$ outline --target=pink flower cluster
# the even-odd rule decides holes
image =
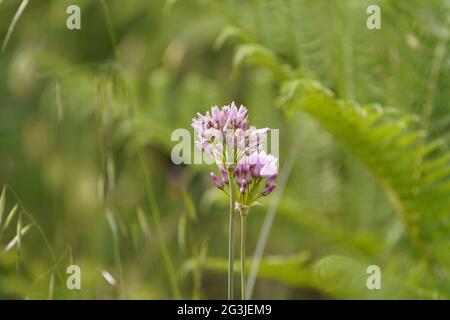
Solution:
[[[247,115],[248,111],[242,104],[238,109],[234,103],[229,106],[224,106],[221,110],[216,106],[212,107],[211,112],[207,111],[205,115],[198,113],[196,118],[192,119],[192,126],[195,130],[197,134],[196,147],[203,151],[213,159],[217,165],[223,165],[227,166],[237,162],[242,157],[261,150],[263,142],[269,130],[268,128],[258,129],[249,126]]]
[[[256,152],[249,156],[244,157],[237,165],[235,171],[236,181],[240,187],[240,192],[244,193],[248,187],[252,184],[253,181],[258,181],[258,179],[266,179],[266,185],[261,195],[266,196],[272,192],[276,185],[274,181],[278,175],[277,160],[273,155],[267,154],[263,151],[259,153]]]
[[[277,158],[264,152],[263,144],[269,130],[268,128],[258,129],[249,125],[248,118],[248,111],[242,104],[238,109],[234,103],[219,109],[216,105],[204,115],[198,113],[196,118],[192,119],[192,125],[197,134],[196,146],[201,150],[214,159],[220,170],[219,177],[211,171],[211,177],[217,188],[224,190],[224,186],[233,183],[236,187],[236,195],[237,203],[244,206],[249,206],[260,197],[269,195],[276,188],[275,180],[278,173]],[[260,192],[257,187],[265,180],[265,186]]]

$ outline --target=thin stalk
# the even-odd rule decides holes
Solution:
[[[242,212],[241,211],[240,217],[241,215],[241,254],[240,259],[241,259],[240,263],[241,263],[240,267],[241,275],[241,298],[242,300],[246,300],[246,291],[245,287],[246,283],[245,278],[245,231],[246,225],[245,227],[246,218],[246,214]]]
[[[16,24],[23,13],[29,2],[29,0],[23,0],[20,5],[14,16],[12,21],[8,29],[7,34],[4,40],[1,51],[4,52],[14,29],[16,25]]]
[[[229,204],[229,245],[228,268],[228,300],[233,300],[234,296],[234,249],[234,202],[235,202],[234,195],[233,185],[234,183],[232,178],[232,170],[228,170],[229,184],[230,203]]]
[[[445,26],[441,33],[440,39],[437,44],[434,51],[433,60],[432,60],[430,77],[428,81],[425,103],[422,109],[422,127],[425,131],[428,135],[428,131],[430,122],[430,118],[432,114],[436,90],[437,86],[439,82],[439,77],[446,54],[446,49],[450,36],[450,30]]]
[[[281,197],[286,186],[288,179],[298,157],[301,145],[303,141],[303,133],[299,132],[300,137],[296,140],[280,173],[280,180],[277,187],[278,191],[276,192],[267,212],[262,226],[253,256],[247,284],[247,290],[246,295],[250,300],[251,298],[256,281],[260,265],[270,233],[273,222],[275,218],[277,209],[281,200]]]
[[[119,235],[113,234],[113,251],[114,261],[119,278],[119,283],[117,293],[118,293],[118,297],[121,301],[125,298],[124,294],[124,290],[123,286],[124,282],[123,277],[123,272],[122,261],[120,251],[120,246],[118,236]]]
[[[178,285],[176,272],[166,243],[164,237],[161,225],[159,208],[157,204],[155,195],[153,189],[152,183],[151,183],[149,170],[145,163],[144,157],[140,149],[138,147],[137,152],[143,175],[147,197],[151,210],[155,228],[159,244],[170,285],[173,296],[176,299],[182,299]]]
[[[111,42],[112,47],[113,47],[115,59],[119,61],[119,53],[117,43],[117,39],[115,31],[113,25],[112,19],[109,11],[108,6],[105,0],[100,0],[102,7],[105,20],[107,29]]]

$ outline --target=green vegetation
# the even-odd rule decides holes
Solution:
[[[255,127],[280,128],[280,172],[277,189],[270,198],[261,198],[261,205],[253,207],[246,220],[248,281],[254,276],[252,256],[257,245],[264,249],[252,296],[258,299],[360,298],[365,299],[450,299],[450,54],[450,2],[445,0],[372,1],[332,0],[193,0],[175,1],[63,0],[0,1],[0,40],[5,48],[0,55],[0,238],[0,299],[173,299],[223,299],[227,297],[228,198],[216,190],[208,175],[209,165],[175,165],[171,163],[172,130],[190,127],[192,117],[213,105],[244,104]],[[81,8],[81,30],[66,29],[66,8],[75,3]],[[367,5],[380,5],[382,30],[366,29]],[[81,267],[81,290],[68,290],[66,268],[73,263]],[[367,290],[368,265],[380,265],[382,290]],[[234,261],[236,292],[238,291],[239,260]],[[266,246],[261,231],[264,222],[270,231]]]

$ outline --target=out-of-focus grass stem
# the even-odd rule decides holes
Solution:
[[[181,299],[181,295],[178,286],[176,273],[165,241],[163,235],[160,223],[160,214],[159,209],[156,202],[156,198],[154,194],[153,187],[150,178],[150,174],[143,155],[141,150],[138,148],[137,152],[140,164],[144,179],[146,193],[147,197],[151,210],[156,233],[158,239],[158,243],[162,254],[170,285],[172,293],[175,299]]]
[[[240,212],[241,224],[241,251],[240,260],[241,282],[241,298],[242,300],[246,300],[246,291],[245,286],[246,288],[245,275],[245,240],[246,234],[245,230],[246,226],[246,216],[247,212]]]
[[[105,19],[106,25],[111,42],[113,48],[115,59],[118,60],[119,56],[119,52],[117,46],[117,38],[115,33],[111,16],[109,12],[109,10],[105,0],[100,0],[102,6],[103,12]]]
[[[287,183],[290,174],[298,157],[302,141],[302,137],[299,137],[295,142],[280,173],[280,180],[278,184],[278,190],[270,205],[264,220],[253,256],[246,289],[246,297],[251,298],[259,269],[262,257],[263,256],[270,232],[276,213],[276,211],[281,200],[282,195]]]

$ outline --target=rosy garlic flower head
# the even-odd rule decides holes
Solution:
[[[195,143],[196,147],[211,157],[217,165],[224,165],[229,166],[237,163],[243,156],[252,154],[253,152],[262,150],[263,143],[269,130],[268,128],[258,129],[249,126],[248,117],[248,111],[242,104],[238,109],[234,102],[230,105],[226,105],[221,109],[214,105],[209,112],[208,110],[205,115],[198,113],[196,118],[192,119],[192,126],[198,135]]]
[[[220,174],[211,173],[211,177],[217,188],[225,191],[224,186],[233,183],[235,192],[236,208],[242,212],[244,208],[250,207],[259,197],[268,195],[276,188],[275,180],[278,173],[277,158],[264,152],[263,145],[269,129],[265,128],[259,129],[249,125],[248,118],[248,111],[242,104],[238,109],[234,103],[220,109],[215,105],[204,115],[198,113],[196,118],[192,119],[192,126],[197,134],[196,147],[212,157],[219,168]],[[259,185],[264,185],[263,189]],[[229,172],[232,174],[230,178]]]

